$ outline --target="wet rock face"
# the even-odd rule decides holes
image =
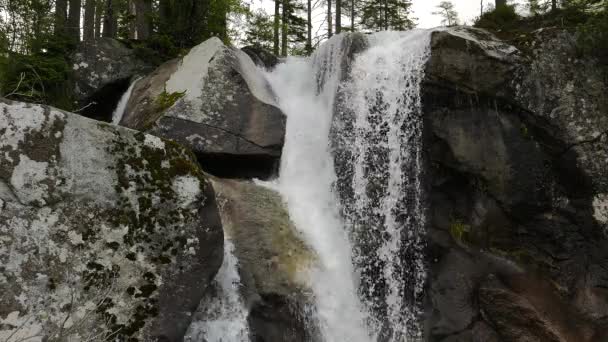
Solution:
[[[435,33],[423,93],[426,151],[428,158],[428,230],[429,280],[427,301],[426,336],[432,341],[605,341],[607,293],[602,289],[608,284],[608,273],[603,266],[608,261],[604,187],[606,146],[599,143],[604,136],[595,133],[604,127],[606,109],[605,98],[596,94],[607,86],[598,81],[596,72],[588,63],[593,61],[575,62],[569,36],[562,32],[539,32],[531,45],[537,47],[531,58],[479,30],[458,28]],[[578,90],[584,79],[586,88]]]
[[[273,162],[269,163],[264,162],[261,170],[257,170],[255,163],[250,163],[248,173],[262,174],[266,178],[275,174],[282,148],[286,121],[284,114],[276,107],[274,96],[267,83],[249,56],[242,51],[224,46],[219,39],[212,38],[191,50],[183,59],[171,61],[159,67],[154,73],[137,83],[121,124],[134,129],[144,130],[155,135],[175,140],[191,148],[198,157],[232,156],[257,157],[261,160],[270,158]],[[215,174],[224,177],[232,175]],[[246,178],[245,174],[236,178]]]
[[[156,137],[109,125],[48,107],[0,100],[0,270],[0,338],[11,336],[34,341],[53,340],[95,340],[107,338],[138,341],[150,341],[158,338],[173,341],[180,341],[202,296],[222,261],[223,234],[212,186],[202,174],[191,154],[176,144]]]
[[[134,75],[147,72],[151,69],[150,65],[137,58],[133,50],[117,40],[109,38],[99,38],[93,42],[81,43],[70,59],[72,71],[71,76],[74,88],[74,96],[80,107],[89,106],[80,112],[86,116],[99,120],[110,121],[112,112],[124,92],[128,87],[131,79]]]
[[[257,46],[247,46],[240,49],[244,52],[252,59],[255,64],[263,67],[269,70],[273,69],[280,62],[278,57],[261,47]]]
[[[227,237],[234,244],[242,286],[241,294],[249,311],[247,320],[252,341],[278,342],[287,341],[316,341],[315,322],[304,316],[313,301],[311,286],[307,277],[307,272],[316,262],[314,252],[307,247],[291,222],[279,194],[271,190],[248,181],[224,180],[213,178],[213,182],[221,208],[221,217]]]

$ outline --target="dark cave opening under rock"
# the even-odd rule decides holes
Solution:
[[[222,153],[197,153],[196,156],[201,167],[204,171],[221,178],[236,179],[249,179],[256,178],[262,180],[267,180],[277,177],[280,164],[280,157],[276,156],[258,154],[252,155],[238,155]]]
[[[112,115],[118,103],[129,87],[131,78],[124,78],[108,84],[102,87],[86,100],[82,102],[82,107],[87,107],[78,112],[83,116],[100,121],[111,122],[112,120]]]

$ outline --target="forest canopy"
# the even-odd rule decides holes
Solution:
[[[68,56],[77,46],[104,37],[119,39],[135,49],[140,56],[153,64],[158,64],[184,53],[190,48],[213,36],[221,38],[226,44],[254,45],[271,51],[280,56],[310,54],[319,43],[335,34],[346,31],[406,30],[417,26],[411,11],[412,0],[274,0],[274,13],[268,13],[261,9],[253,10],[242,0],[0,0],[0,96],[33,102],[48,103],[67,109],[74,109],[67,83],[69,71]],[[582,53],[591,53],[606,62],[608,54],[608,0],[527,0],[525,7],[536,26],[566,25],[579,33]],[[494,7],[484,8],[482,0],[477,26],[497,31],[517,28],[522,8],[518,11],[504,0],[496,0]],[[434,14],[441,16],[445,25],[455,25],[460,21],[451,1],[443,1]],[[322,26],[312,24],[320,15],[324,17]]]

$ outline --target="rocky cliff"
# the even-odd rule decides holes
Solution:
[[[217,295],[231,289],[240,300],[245,338],[267,342],[320,340],[319,325],[313,318],[314,294],[306,272],[317,265],[317,256],[295,227],[279,193],[250,179],[276,177],[287,123],[261,68],[277,68],[278,59],[254,48],[239,51],[211,38],[182,57],[165,63],[135,84],[119,127],[44,106],[0,100],[0,340],[65,341],[71,340],[172,341],[203,341],[207,322],[218,318],[214,308],[225,304]],[[419,95],[422,120],[420,151],[401,146],[419,158],[419,164],[403,168],[404,174],[414,179],[412,191],[391,197],[420,202],[425,265],[412,265],[413,251],[402,252],[405,268],[426,267],[427,276],[423,291],[407,299],[423,305],[417,318],[425,340],[441,342],[608,341],[608,98],[608,86],[598,72],[597,61],[577,53],[574,35],[559,29],[536,30],[517,48],[482,30],[458,27],[433,31]],[[103,100],[107,85],[123,82],[139,71],[131,51],[110,41],[100,41],[95,48],[77,53],[74,66],[80,98]],[[354,129],[351,113],[342,109],[344,88],[339,88],[330,143],[338,178],[333,186],[342,203],[357,195],[353,189],[348,140],[335,132]],[[353,34],[342,40],[339,81],[350,82],[353,60],[369,47],[365,35]],[[224,242],[236,260],[229,260],[239,283],[214,278],[222,262]],[[375,159],[366,161],[365,168],[373,169],[388,161],[381,147],[371,145]],[[379,220],[373,208],[344,207],[354,215],[368,209],[370,226]],[[365,189],[373,200],[386,178],[378,177]],[[375,242],[368,238],[359,248],[373,259]],[[385,286],[367,290],[371,299],[387,294]],[[362,278],[371,279],[379,275],[378,267],[369,267]],[[412,222],[404,209],[396,214],[397,222]],[[86,56],[101,56],[97,65],[85,60]],[[369,229],[357,232],[362,239],[373,235]],[[403,278],[406,287],[415,281]]]
[[[521,51],[480,30],[457,28],[434,33],[423,98],[427,137],[429,200],[429,260],[431,277],[428,284],[427,337],[434,341],[606,341],[605,326],[608,275],[604,267],[608,258],[605,219],[605,181],[608,174],[605,135],[608,107],[605,100],[606,84],[600,81],[596,61],[576,55],[573,35],[559,30],[535,31]]]

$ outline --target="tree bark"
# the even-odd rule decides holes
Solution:
[[[281,39],[281,55],[283,56],[287,56],[288,38],[288,28],[289,30],[288,23],[289,4],[288,1],[290,0],[282,0],[282,16]]]
[[[335,25],[336,25],[335,29],[335,33],[337,34],[341,33],[341,9],[342,5],[341,0],[335,0],[335,4],[336,8],[335,13],[336,18],[335,19]]]
[[[86,0],[85,3],[84,24],[83,25],[83,41],[93,41],[95,38],[95,15],[96,5],[95,0]]]
[[[384,29],[385,31],[388,30],[389,26],[388,21],[388,0],[384,0],[384,20]]]
[[[133,8],[133,12],[135,16],[135,20],[133,22],[133,36],[139,40],[143,40],[149,38],[151,31],[151,26],[152,4],[151,0],[132,0]]]
[[[552,11],[558,10],[557,9],[557,0],[552,0],[551,5]]]
[[[74,42],[80,42],[80,29],[81,7],[81,0],[69,0],[69,9],[67,25],[68,31],[67,29],[69,39]]]
[[[273,26],[274,32],[273,31],[274,38],[273,53],[278,56],[280,52],[279,49],[280,48],[279,43],[279,39],[280,17],[280,1],[282,0],[275,0],[275,4],[274,23],[274,28]]]
[[[103,16],[104,6],[104,2],[100,0],[95,0],[95,38],[100,38],[101,36],[101,25]]]
[[[168,0],[159,0],[159,31],[162,32],[166,32],[168,24],[170,13],[170,1]]]
[[[128,31],[128,38],[131,39],[136,39],[137,37],[137,11],[136,9],[137,5],[136,3],[142,0],[128,0],[127,4],[128,16],[129,19],[127,23]]]
[[[307,0],[307,38],[306,49],[308,53],[312,52],[312,4],[312,0]]]
[[[106,0],[106,10],[103,22],[103,36],[105,37],[116,38],[117,30],[117,20],[115,8],[116,4],[115,3],[116,0]]]
[[[351,20],[351,32],[354,32],[355,30],[355,0],[351,0],[350,16]]]
[[[328,31],[328,38],[331,38],[333,34],[332,31],[332,4],[331,0],[327,0],[328,8],[327,13]]]
[[[67,0],[56,0],[55,17],[55,24],[54,31],[55,35],[61,35],[65,34],[65,27],[67,19]]]
[[[482,15],[483,17],[483,9],[484,7],[483,0],[480,0],[480,19]]]

